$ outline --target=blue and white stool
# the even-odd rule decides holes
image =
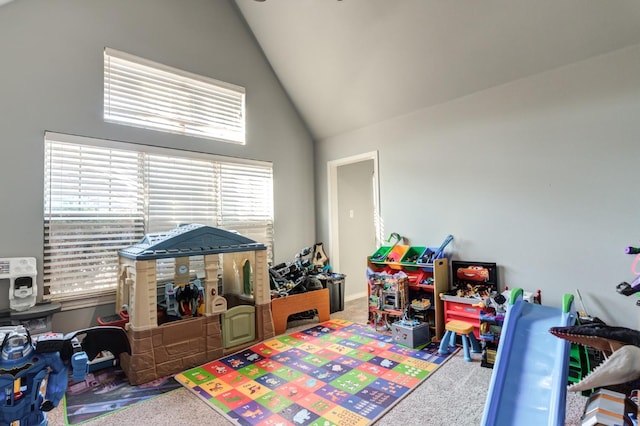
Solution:
[[[449,348],[454,348],[456,345],[456,335],[460,335],[462,342],[464,354],[464,360],[468,362],[472,361],[470,354],[470,350],[469,346],[471,345],[471,351],[474,353],[481,353],[480,345],[473,332],[473,325],[463,321],[457,320],[451,320],[445,324],[446,331],[442,339],[438,350],[439,354],[444,355],[449,353]]]

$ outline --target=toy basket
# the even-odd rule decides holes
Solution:
[[[420,267],[423,271],[428,272],[433,272],[433,264],[435,260],[446,257],[444,251],[437,253],[438,247],[425,247],[418,258],[415,264]],[[431,255],[435,253],[435,256]]]
[[[394,246],[382,246],[376,250],[370,257],[370,261],[371,263],[380,264],[386,264],[387,255],[392,248]]]
[[[388,242],[395,238],[396,239],[395,244],[388,246],[382,246],[375,251],[373,255],[370,256],[369,260],[371,263],[384,264],[399,263],[409,246],[400,246],[399,243],[404,239],[398,233],[392,233],[387,241]],[[397,265],[394,269],[401,269]]]
[[[403,268],[403,266],[400,262],[410,247],[406,245],[395,245],[390,250],[387,255],[386,262],[390,268],[399,270]]]
[[[409,284],[412,285],[417,285],[421,283],[421,282],[425,277],[425,272],[420,269],[416,267],[416,269],[414,270],[410,270],[406,268],[404,269],[406,276],[407,274]]]
[[[428,272],[433,272],[433,264],[435,260],[445,257],[444,252],[447,245],[453,240],[453,236],[449,234],[438,248],[432,247],[426,247],[422,254],[418,258],[416,264],[423,267],[423,271]]]
[[[400,261],[401,264],[406,267],[409,267],[410,270],[412,266],[417,268],[416,264],[418,260],[425,250],[427,248],[424,246],[410,246]]]

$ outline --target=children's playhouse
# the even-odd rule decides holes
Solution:
[[[117,292],[116,309],[126,306],[128,321],[126,328],[133,352],[121,355],[121,364],[131,384],[141,384],[166,375],[173,374],[218,358],[274,336],[266,250],[264,245],[233,232],[198,224],[181,225],[167,232],[148,234],[138,243],[119,251],[119,275]],[[191,286],[197,281],[198,304],[190,313],[166,322],[157,320],[162,312],[165,317],[171,309],[173,291]],[[166,276],[167,264],[172,270],[170,283],[159,279]],[[164,313],[159,309],[164,304]]]

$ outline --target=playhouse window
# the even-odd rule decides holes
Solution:
[[[207,154],[144,146],[47,132],[45,136],[44,207],[44,299],[64,301],[114,293],[117,283],[118,250],[138,242],[145,234],[164,231],[184,223],[197,223],[234,231],[268,246],[267,258],[271,260],[273,233],[273,180],[271,163],[235,159]]]

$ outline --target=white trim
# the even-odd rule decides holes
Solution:
[[[161,147],[157,146],[103,139],[84,136],[59,133],[49,131],[45,131],[45,140],[50,140],[65,143],[81,144],[114,149],[131,150],[141,151],[147,153],[162,155],[176,155],[177,151],[182,156],[192,158],[202,158],[213,161],[228,162],[261,166],[273,166],[272,162],[220,155],[189,150],[182,147],[178,148]]]
[[[364,297],[368,297],[368,292],[366,291],[362,291],[364,292],[361,292],[347,296],[345,296],[345,300],[343,301],[348,302],[354,300],[356,300]]]
[[[329,244],[332,261],[332,266],[333,270],[340,271],[339,241],[338,218],[338,201],[337,168],[340,166],[347,165],[370,160],[374,160],[374,174],[373,178],[374,182],[373,189],[373,200],[374,208],[378,218],[380,218],[379,176],[378,167],[378,150],[326,162],[327,163],[328,193],[329,227]],[[376,247],[379,247],[381,243],[380,236],[380,219],[373,225],[376,227]]]
[[[51,299],[52,302],[56,302],[61,304],[61,311],[65,311],[98,306],[108,304],[115,304],[116,300],[115,290],[107,292],[103,295],[78,297],[73,299],[59,300]]]

